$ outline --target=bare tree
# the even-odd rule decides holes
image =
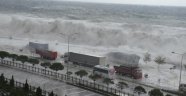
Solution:
[[[154,60],[158,65],[158,74],[160,72],[159,67],[160,64],[164,64],[165,62],[165,60],[166,58],[162,56],[157,56]],[[159,84],[160,83],[160,79],[158,79]]]
[[[162,56],[157,56],[154,61],[158,64],[158,68],[159,70],[159,65],[162,64],[166,63],[165,62],[165,60],[166,58]]]

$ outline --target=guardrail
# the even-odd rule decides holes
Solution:
[[[0,65],[2,65],[15,68],[28,72],[29,72],[41,75],[51,78],[61,81],[66,82],[68,84],[69,84],[79,87],[89,90],[105,95],[110,96],[134,96],[136,95],[125,92],[122,91],[114,88],[108,87],[104,85],[96,83],[91,82],[87,80],[85,80],[71,76],[67,76],[66,74],[62,74],[55,71],[52,71],[44,68],[40,68],[32,66],[19,63],[18,63],[11,61],[6,60],[2,60]]]

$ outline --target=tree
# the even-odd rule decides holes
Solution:
[[[109,78],[104,78],[103,83],[105,83],[107,86],[108,88],[109,84],[114,84],[114,82]]]
[[[72,74],[74,74],[70,71],[69,70],[66,74],[70,76]]]
[[[165,63],[165,59],[167,58],[161,56],[157,56],[154,61],[158,64],[158,73],[160,71],[159,66],[160,64],[164,64]],[[160,83],[160,79],[158,79],[159,84]]]
[[[6,85],[7,81],[6,82],[3,72],[0,77],[0,87],[4,87],[2,86]]]
[[[45,68],[46,70],[46,68],[51,66],[51,63],[49,62],[43,62],[45,63],[41,63],[41,66]]]
[[[181,96],[186,96],[186,92],[184,91],[185,92],[181,93]]]
[[[165,59],[167,58],[161,56],[157,56],[159,57],[156,57],[154,61],[158,64],[158,72],[159,70],[159,66],[160,64],[164,64],[165,63]]]
[[[23,64],[27,61],[28,61],[28,57],[24,55],[21,55],[17,57],[17,60],[21,61]]]
[[[164,64],[165,63],[165,59],[167,58],[161,56],[157,56],[154,61],[158,64]]]
[[[14,78],[13,75],[10,81],[10,86],[13,87],[15,86],[14,82]]]
[[[169,94],[168,94],[165,96],[173,96]]]
[[[23,88],[24,92],[27,93],[29,92],[29,86],[27,82],[27,79],[26,81]]]
[[[139,95],[143,93],[144,94],[145,93],[146,94],[147,93],[145,89],[143,87],[139,86],[138,86],[134,88],[134,92],[137,92],[138,94]]]
[[[64,66],[60,63],[53,63],[50,67],[51,69],[56,71],[57,72],[59,70],[63,70],[64,68]]]
[[[36,90],[36,96],[42,96],[42,90],[39,86]]]
[[[149,54],[148,52],[144,54],[144,58],[143,59],[146,64],[148,64],[146,63],[151,61],[151,54]]]
[[[54,96],[53,90],[49,95],[50,96]]]
[[[29,64],[30,62],[34,67],[35,64],[39,64],[39,60],[37,59],[29,58],[31,59],[28,59]]]
[[[9,56],[9,53],[5,51],[0,51],[0,55],[1,61],[1,63],[4,58]]]
[[[49,62],[43,62],[45,63],[41,63],[41,66],[45,68],[45,75],[46,73],[46,68],[51,66],[51,63]]]
[[[84,70],[80,70],[74,73],[82,79],[82,77],[87,76],[89,74]]]
[[[164,96],[162,92],[161,93],[160,89],[151,89],[153,90],[149,91],[148,95],[149,93],[149,96]]]
[[[13,63],[17,58],[19,56],[15,54],[10,54],[9,57],[12,58]]]
[[[94,81],[94,88],[95,86],[95,81],[100,78],[101,78],[101,76],[97,74],[92,74],[88,77]]]
[[[128,84],[124,82],[118,82],[117,87],[121,89],[121,90],[129,86],[128,85]]]

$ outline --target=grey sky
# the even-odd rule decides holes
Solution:
[[[151,5],[162,5],[177,6],[186,6],[186,0],[65,0],[68,1],[78,1],[93,2],[108,3],[113,3],[128,4],[136,4]]]

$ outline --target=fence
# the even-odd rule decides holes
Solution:
[[[114,88],[111,88],[107,86],[93,82],[92,82],[78,78],[64,74],[58,73],[58,72],[43,68],[40,68],[32,66],[19,63],[18,63],[11,61],[6,60],[2,60],[1,63],[1,65],[12,67],[22,70],[29,72],[30,72],[41,75],[55,79],[60,81],[67,82],[69,84],[83,88],[87,89],[88,90],[94,91],[99,93],[102,94],[110,96],[134,96],[134,94],[130,94]]]
[[[25,84],[17,81],[14,81],[15,87],[19,87],[23,88]],[[33,92],[37,92],[36,91],[37,88],[33,86],[29,85],[29,90]],[[46,91],[47,90],[42,90],[42,94],[43,96],[47,96],[51,93]],[[8,96],[10,95],[6,94],[8,93],[2,90],[1,91],[2,93],[6,93],[3,95]],[[5,79],[9,84],[11,79],[5,78]],[[57,96],[55,93],[54,96]]]

